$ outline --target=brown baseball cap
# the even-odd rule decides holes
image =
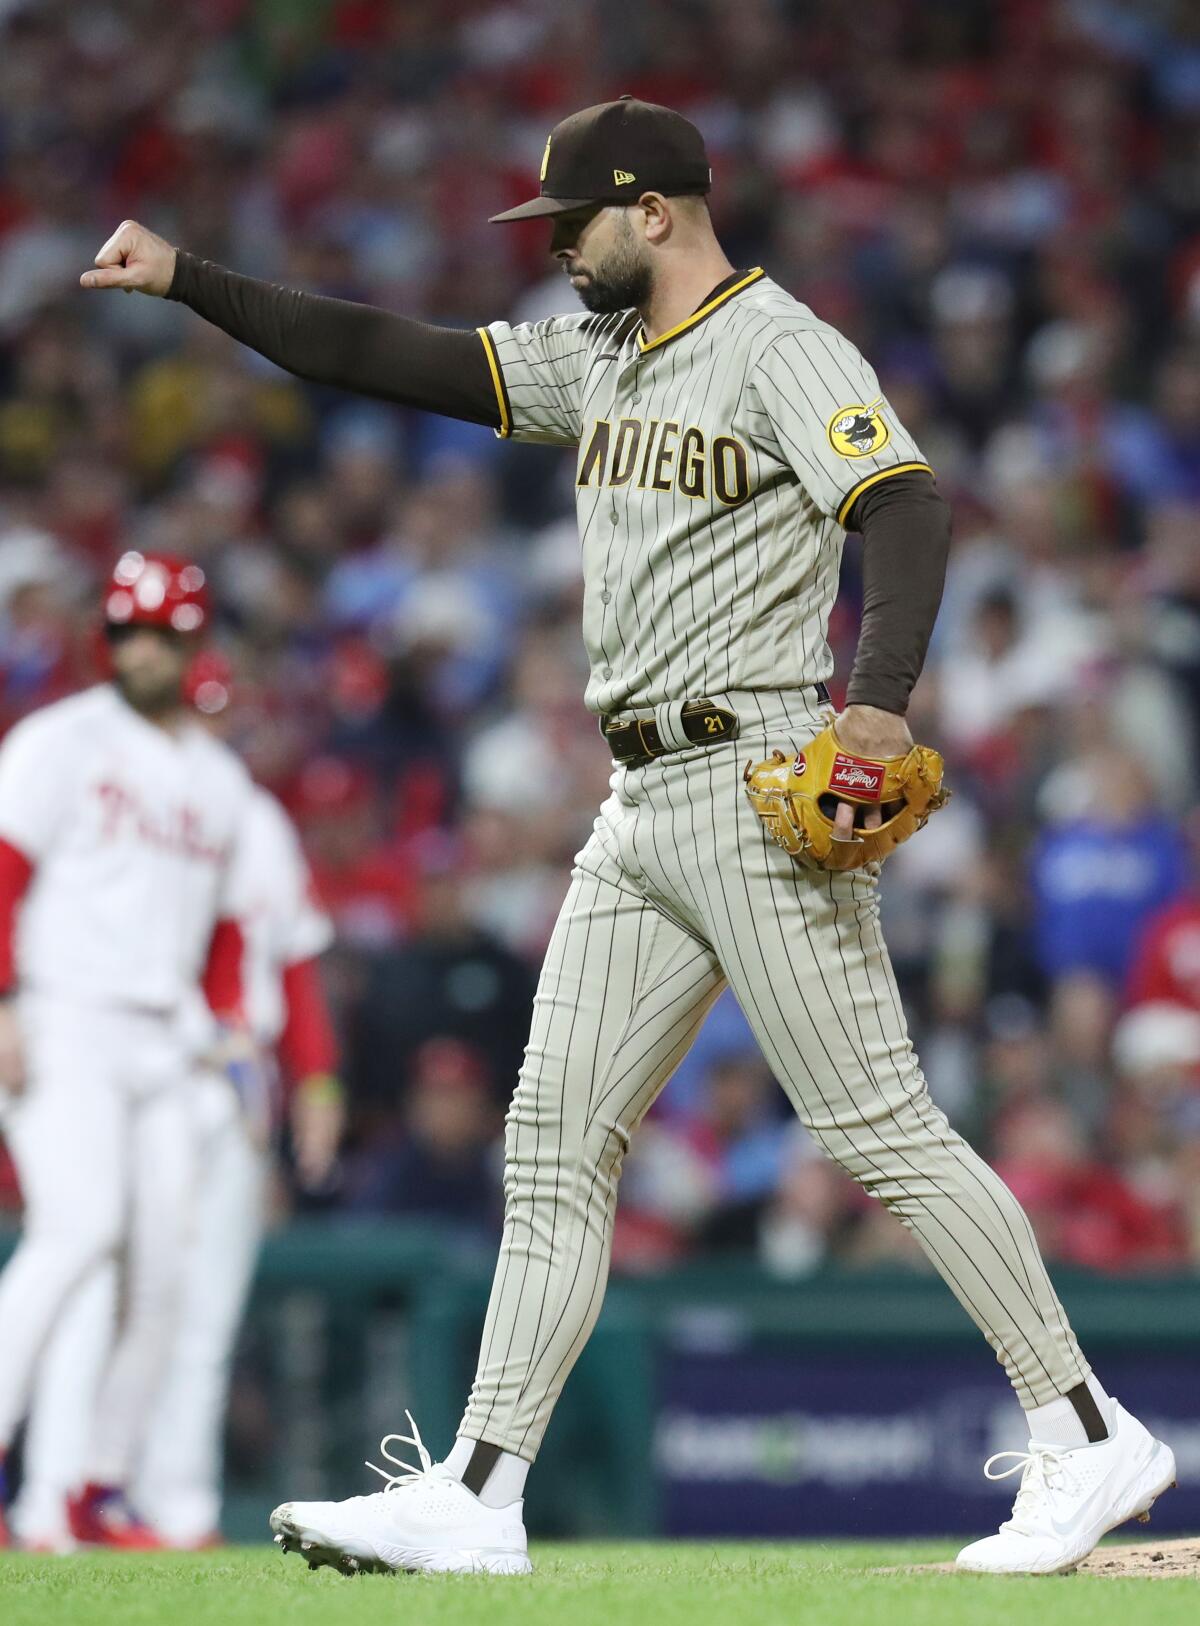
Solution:
[[[632,203],[647,190],[669,195],[707,193],[711,186],[711,170],[700,131],[677,111],[627,96],[577,112],[559,123],[548,137],[542,160],[539,197],[490,218],[493,223],[561,214],[591,204]]]

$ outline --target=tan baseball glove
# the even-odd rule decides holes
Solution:
[[[906,755],[883,760],[858,756],[841,748],[832,722],[793,758],[777,748],[766,762],[748,763],[743,775],[749,800],[774,841],[789,854],[812,868],[835,871],[854,870],[879,861],[923,827],[931,813],[943,807],[950,794],[943,786],[943,758],[933,749],[914,744]],[[834,822],[839,801],[856,806],[853,839],[837,838]],[[882,822],[874,829],[864,828],[864,814],[873,807],[879,809]]]

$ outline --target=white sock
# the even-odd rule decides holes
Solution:
[[[479,1500],[488,1507],[503,1508],[522,1498],[530,1464],[515,1454],[501,1450],[479,1495]],[[444,1461],[444,1466],[457,1478],[461,1480],[468,1467],[477,1442],[460,1435]]]
[[[1074,1449],[1090,1443],[1083,1423],[1070,1398],[1062,1396],[1047,1404],[1029,1409],[1025,1413],[1031,1439],[1041,1443],[1059,1446],[1065,1449]],[[1111,1413],[1111,1399],[1095,1377],[1091,1376],[1086,1381],[1087,1387],[1107,1423]]]

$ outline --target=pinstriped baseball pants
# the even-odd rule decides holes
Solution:
[[[798,747],[824,724],[807,691],[742,692],[717,698],[739,713],[738,740],[681,751],[636,769],[619,769],[576,868],[549,946],[538,989],[530,1040],[507,1122],[504,1233],[474,1385],[460,1432],[533,1460],[560,1391],[597,1318],[606,1284],[620,1170],[633,1132],[689,1046],[710,1005],[728,982],[801,1120],[825,1151],[910,1229],[1001,1360],[1023,1406],[1046,1404],[1090,1375],[1045,1269],[1028,1220],[1012,1193],[934,1106],[913,1051],[879,924],[874,877],[808,872],[769,842],[744,794],[740,769],[775,746]]]

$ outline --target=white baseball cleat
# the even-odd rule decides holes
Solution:
[[[959,1570],[997,1574],[1054,1574],[1074,1569],[1109,1531],[1133,1517],[1146,1522],[1156,1498],[1176,1483],[1176,1463],[1171,1448],[1153,1437],[1138,1420],[1112,1400],[1107,1420],[1111,1434],[1107,1440],[1068,1450],[1032,1441],[1027,1452],[1006,1451],[991,1457],[985,1465],[987,1478],[998,1480],[1024,1469],[1011,1518],[993,1535],[969,1545],[957,1555]],[[994,1474],[993,1465],[1010,1456],[1017,1459],[1013,1466]]]
[[[412,1436],[389,1435],[381,1442],[381,1454],[399,1473],[366,1464],[387,1481],[383,1491],[335,1502],[285,1502],[269,1516],[275,1541],[286,1552],[299,1552],[312,1569],[327,1564],[348,1575],[382,1571],[515,1574],[531,1574],[521,1500],[499,1510],[485,1505],[443,1466],[433,1462],[409,1413]],[[415,1447],[421,1465],[415,1469],[390,1453],[393,1442]]]

